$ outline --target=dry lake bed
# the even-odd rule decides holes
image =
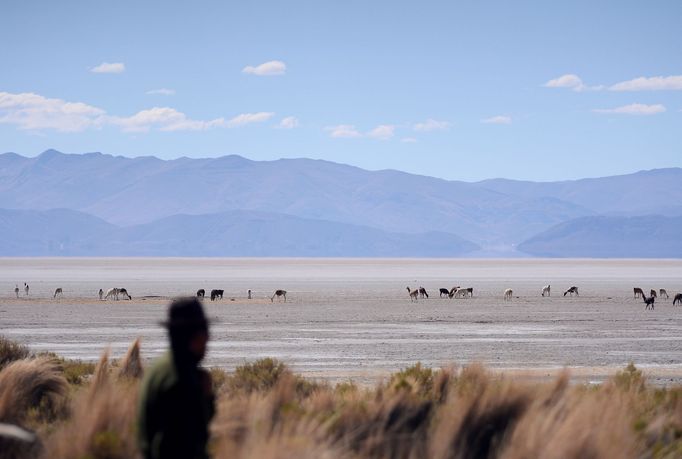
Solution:
[[[159,325],[171,297],[194,294],[199,288],[225,290],[224,299],[212,302],[207,298],[203,301],[212,320],[210,346],[205,364],[228,368],[263,357],[276,357],[306,376],[333,381],[352,379],[367,384],[416,362],[436,367],[478,362],[516,377],[545,378],[568,366],[576,381],[599,381],[631,362],[644,369],[655,384],[682,384],[682,308],[671,305],[674,293],[682,292],[682,260],[558,260],[536,259],[508,260],[428,259],[280,259],[24,258],[0,258],[0,334],[29,345],[34,351],[52,351],[70,358],[94,360],[109,346],[113,357],[121,357],[134,338],[141,337],[144,358],[153,358],[166,348],[165,332]],[[666,288],[671,298],[657,300],[654,312],[645,310],[643,300],[632,298],[635,285],[645,290]],[[133,300],[99,301],[97,291],[115,286],[128,288]],[[473,299],[439,299],[438,288],[474,287]],[[425,287],[431,297],[411,302],[405,287]],[[275,289],[287,289],[287,303],[269,300]],[[563,296],[563,291],[574,285],[579,287],[580,297]],[[504,289],[513,288],[512,301],[503,301]],[[550,283],[551,297],[541,297],[541,288]],[[56,287],[63,288],[63,298],[51,298]],[[29,296],[24,295],[23,282],[30,284]],[[17,283],[21,290],[19,300],[13,291]],[[247,290],[252,289],[253,299],[247,299]]]

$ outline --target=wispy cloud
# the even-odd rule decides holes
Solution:
[[[444,121],[439,121],[432,119],[427,119],[426,121],[413,124],[413,129],[416,131],[425,132],[439,130],[444,130],[448,129],[451,125],[451,123]]]
[[[165,96],[175,95],[176,91],[172,89],[163,88],[159,88],[159,89],[150,90],[146,92],[146,94],[151,95],[167,95]]]
[[[650,105],[636,103],[609,109],[594,109],[593,112],[601,114],[613,114],[636,115],[642,116],[653,115],[665,112],[666,110],[665,106],[660,104]]]
[[[283,61],[274,60],[273,61],[269,61],[256,66],[247,66],[242,69],[243,73],[256,75],[261,76],[266,76],[281,75],[285,74],[286,70],[286,65]]]
[[[630,80],[617,83],[607,88],[612,91],[649,91],[672,90],[682,90],[682,75],[677,75],[675,76],[641,77]]]
[[[569,88],[575,91],[584,91],[587,87],[583,82],[581,78],[574,74],[566,74],[557,78],[550,80],[544,84],[545,87],[552,88]]]
[[[336,125],[334,126],[329,126],[324,129],[329,132],[330,132],[330,136],[334,138],[355,138],[362,137],[362,134],[357,130],[355,126],[351,125]]]
[[[14,125],[23,130],[37,131],[44,130],[53,130],[61,132],[78,132],[93,128],[100,128],[106,126],[115,126],[127,132],[146,132],[154,129],[162,131],[195,131],[216,128],[233,128],[269,120],[275,114],[271,112],[244,113],[229,119],[219,118],[208,120],[196,120],[173,108],[167,107],[155,107],[143,110],[127,117],[109,115],[103,109],[79,102],[68,102],[61,99],[49,98],[33,93],[24,93],[14,94],[0,91],[0,124]]]
[[[296,117],[292,116],[288,116],[288,117],[283,118],[277,126],[278,128],[285,129],[293,129],[299,126],[300,125],[299,121]]]
[[[116,74],[125,72],[125,67],[124,63],[109,63],[105,62],[89,70],[93,73],[109,73]]]
[[[389,140],[394,136],[395,126],[391,125],[379,125],[367,133],[367,137],[382,140]]]
[[[498,116],[493,116],[488,118],[482,119],[481,122],[487,124],[505,124],[507,125],[512,123],[512,119],[510,116],[502,115],[496,115]]]

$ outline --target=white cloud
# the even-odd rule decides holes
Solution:
[[[105,111],[96,107],[78,102],[67,102],[61,99],[48,98],[32,93],[24,93],[14,94],[0,91],[0,124],[12,124],[23,130],[36,130],[49,129],[64,132],[78,132],[89,128],[101,126],[106,120]]]
[[[491,124],[511,124],[513,119],[509,116],[503,115],[498,115],[489,118],[483,119],[481,121],[482,123]]]
[[[299,121],[296,117],[292,116],[287,117],[283,118],[277,126],[278,128],[287,129],[292,129],[297,127],[300,125]]]
[[[254,123],[263,122],[269,120],[275,114],[272,112],[258,112],[256,113],[246,113],[238,115],[232,118],[226,122],[225,127],[236,127]]]
[[[355,138],[362,137],[362,134],[352,125],[338,125],[334,126],[329,126],[324,129],[330,132],[330,136],[334,138]]]
[[[78,132],[92,128],[100,128],[104,126],[118,126],[124,131],[135,132],[145,132],[155,129],[162,131],[203,130],[214,128],[234,128],[248,124],[266,121],[275,115],[271,112],[261,112],[240,114],[226,121],[223,117],[210,120],[194,120],[178,110],[167,107],[155,107],[143,110],[129,117],[125,117],[108,115],[105,110],[79,102],[68,102],[61,99],[54,99],[31,93],[14,94],[0,91],[0,124],[15,124],[19,129],[35,131],[46,130],[54,130],[62,132]]]
[[[438,130],[445,130],[449,128],[451,124],[446,121],[439,121],[432,119],[427,119],[426,121],[414,124],[413,129],[416,131],[424,132]]]
[[[615,84],[609,87],[609,90],[614,91],[644,91],[667,90],[682,90],[682,75],[675,76],[669,76],[665,77],[661,76],[653,77],[641,77]]]
[[[261,76],[283,75],[286,71],[286,65],[283,61],[273,60],[261,64],[257,66],[247,66],[242,69],[243,73],[256,75]]]
[[[603,114],[614,114],[637,115],[652,115],[662,113],[666,111],[666,107],[660,104],[650,105],[634,103],[632,104],[610,109],[594,109],[593,112]]]
[[[388,140],[394,136],[395,126],[391,125],[379,125],[367,133],[368,137],[381,140]]]
[[[581,91],[587,88],[584,84],[580,77],[574,74],[566,74],[554,79],[553,79],[544,84],[545,87],[554,88],[570,88],[576,91]]]
[[[167,96],[171,95],[175,95],[176,91],[172,89],[162,88],[157,89],[151,90],[146,92],[146,94],[151,95],[167,95]]]
[[[107,63],[105,62],[89,70],[93,73],[122,73],[125,71],[125,67],[124,63]]]
[[[406,143],[413,143],[417,142],[417,139],[413,137],[405,137],[401,139],[401,142]]]

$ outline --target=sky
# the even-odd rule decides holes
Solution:
[[[69,153],[99,152],[130,157],[152,155],[165,159],[236,154],[255,160],[301,157],[324,159],[371,169],[394,169],[442,178],[471,181],[497,177],[544,181],[623,174],[649,168],[682,167],[682,2],[678,1],[402,1],[143,1],[63,1],[5,0],[0,7],[0,151],[35,156],[50,148]]]

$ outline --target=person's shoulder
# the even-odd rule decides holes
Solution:
[[[170,353],[166,353],[155,361],[147,371],[145,377],[148,386],[149,385],[157,387],[169,386],[177,382],[177,373]]]

